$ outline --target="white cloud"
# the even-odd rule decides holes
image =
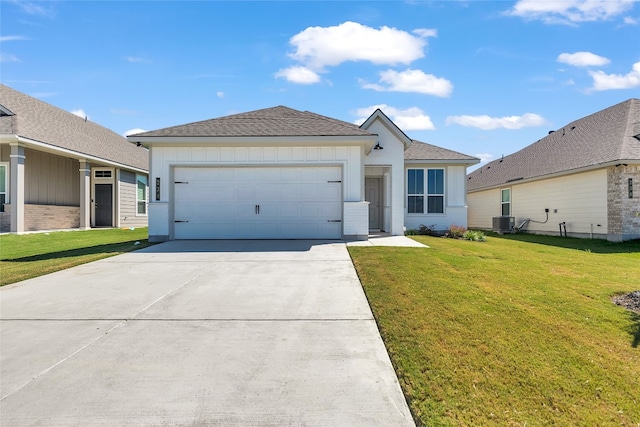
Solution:
[[[475,154],[475,157],[479,158],[481,162],[479,163],[484,164],[490,162],[495,157],[491,154],[487,153],[478,153],[480,154]]]
[[[506,14],[513,16],[518,16],[527,19],[538,19],[551,24],[557,23],[575,25],[575,23],[608,20],[625,13],[632,8],[635,0],[555,0],[551,1],[531,0],[519,0]]]
[[[123,134],[123,136],[127,136],[140,133],[147,132],[147,130],[139,128],[136,128],[125,131]]]
[[[0,53],[0,62],[20,62],[19,58],[12,54],[6,53]]]
[[[543,117],[537,114],[530,113],[526,113],[521,116],[511,116],[499,118],[486,115],[472,116],[468,115],[454,116],[447,117],[446,122],[447,125],[456,124],[461,126],[478,128],[484,130],[491,130],[499,128],[510,129],[520,129],[526,127],[533,127],[545,125],[546,121]]]
[[[82,109],[78,109],[70,111],[73,114],[84,119],[89,119],[89,117],[87,113]]]
[[[309,27],[292,37],[289,42],[296,50],[289,55],[294,59],[312,70],[321,71],[328,66],[335,66],[348,61],[366,61],[380,65],[408,64],[425,56],[423,50],[426,45],[426,38],[435,36],[435,30],[421,29],[414,30],[415,36],[405,31],[384,26],[379,29],[372,28],[355,22],[345,22],[337,26],[325,27]]]
[[[217,97],[222,99],[223,97],[224,99],[225,93],[222,91],[217,91],[216,94]]]
[[[634,63],[630,72],[625,75],[613,74],[607,74],[601,70],[597,71],[589,71],[589,73],[593,79],[593,85],[592,90],[599,91],[617,89],[626,89],[640,87],[640,62]]]
[[[590,52],[580,51],[582,52],[568,53],[563,53],[558,56],[557,61],[563,63],[578,67],[599,66],[607,65],[611,62],[608,58],[597,55]]]
[[[628,16],[627,16],[623,18],[623,23],[627,25],[634,25],[638,24],[638,22],[635,18]]]
[[[407,70],[400,72],[392,70],[388,70],[380,72],[380,84],[368,83],[361,81],[362,88],[367,89],[372,89],[377,91],[398,92],[406,92],[427,94],[442,97],[449,97],[453,89],[453,85],[449,80],[425,73],[420,70],[407,69]]]
[[[45,7],[42,2],[36,2],[20,0],[10,0],[10,2],[17,5],[26,13],[32,15],[37,15],[51,18],[55,16],[55,12],[53,6]]]
[[[0,42],[14,41],[21,40],[28,40],[28,38],[24,36],[1,36],[0,38]]]
[[[425,114],[423,110],[417,107],[411,107],[403,110],[383,104],[379,104],[357,109],[352,113],[359,117],[353,123],[360,125],[378,108],[386,115],[403,131],[420,130],[434,130],[435,127],[430,117]]]
[[[294,66],[279,70],[275,75],[275,77],[280,78],[284,78],[289,81],[293,83],[302,84],[312,84],[320,82],[320,76],[316,73],[308,68],[301,66]]]

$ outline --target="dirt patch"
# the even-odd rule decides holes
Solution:
[[[640,290],[623,295],[619,295],[611,299],[616,304],[634,312],[640,314]]]

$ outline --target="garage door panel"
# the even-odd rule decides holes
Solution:
[[[266,239],[285,238],[340,238],[342,234],[342,186],[340,182],[327,182],[341,180],[341,167],[256,167],[236,168],[232,167],[192,168],[175,168],[175,179],[189,184],[174,184],[174,212],[176,220],[183,221],[175,224],[174,231],[176,239],[211,239],[262,238]]]

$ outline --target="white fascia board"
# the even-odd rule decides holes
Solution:
[[[405,160],[405,164],[436,164],[459,165],[465,165],[469,166],[474,165],[480,163],[480,159],[470,160],[461,160],[463,159],[458,160],[454,159],[444,160],[437,160],[433,159],[425,160],[417,160],[414,159],[410,160]]]
[[[547,179],[571,175],[582,173],[624,164],[640,164],[640,160],[618,160],[581,168],[568,170],[555,173],[520,179],[516,178],[509,181],[493,185],[472,190],[468,190],[468,193],[478,192],[498,188],[502,188],[513,185],[517,185],[523,183],[533,182]],[[469,175],[467,175],[467,182],[468,184]]]
[[[138,172],[145,174],[149,174],[146,170],[127,165],[78,152],[54,146],[34,140],[16,135],[0,135],[0,142],[12,144],[22,144],[26,147],[35,149],[57,155],[61,155],[79,160],[85,160],[91,162],[101,163],[100,164]]]
[[[379,109],[378,109],[359,127],[362,129],[368,130],[373,123],[378,119],[382,122],[385,127],[400,140],[405,144],[405,151],[413,141],[413,140],[406,135],[400,128]]]
[[[349,144],[352,145],[363,145],[368,153],[377,142],[377,135],[347,136],[280,136],[258,137],[182,137],[176,136],[154,137],[134,136],[126,137],[129,142],[141,145],[145,147],[156,146],[201,146],[205,145],[214,146],[293,146],[297,145],[310,146],[314,145],[321,146],[332,146]]]

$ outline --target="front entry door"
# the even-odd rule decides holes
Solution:
[[[95,184],[95,227],[112,227],[112,184]]]
[[[381,230],[381,215],[380,178],[365,178],[365,200],[369,202],[369,230]]]

